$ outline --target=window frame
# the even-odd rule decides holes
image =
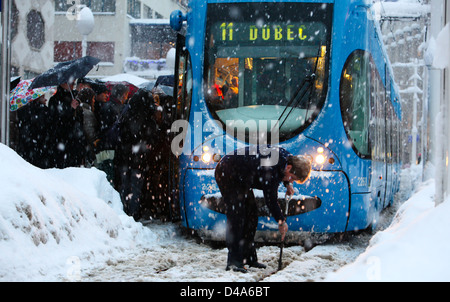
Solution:
[[[334,8],[333,4],[326,4],[332,6],[325,9],[328,10],[314,20],[317,22],[321,22],[325,25],[327,38],[324,44],[320,44],[319,53],[317,57],[304,57],[305,61],[314,60],[311,64],[312,68],[316,68],[316,72],[311,74],[317,74],[319,65],[323,69],[323,73],[322,77],[314,78],[313,83],[309,89],[306,84],[294,100],[294,106],[287,106],[285,111],[278,118],[278,126],[287,127],[283,123],[288,116],[292,117],[295,115],[290,115],[293,109],[298,109],[299,100],[299,96],[302,96],[302,101],[306,102],[306,108],[299,108],[305,110],[304,122],[298,127],[282,133],[278,132],[279,140],[283,142],[291,139],[303,133],[317,118],[322,111],[330,92],[331,70],[331,54],[333,30]],[[221,118],[218,114],[217,104],[209,100],[208,92],[212,91],[212,84],[218,84],[210,80],[214,72],[211,57],[217,55],[218,51],[214,51],[216,45],[212,36],[212,25],[222,22],[230,22],[236,20],[240,20],[246,13],[231,19],[217,19],[215,15],[210,15],[209,11],[214,11],[214,6],[218,3],[209,3],[207,9],[207,17],[205,37],[203,73],[204,92],[203,96],[210,112],[215,120],[225,129],[231,128],[230,134],[238,139],[234,126],[227,127],[226,119]],[[249,90],[244,89],[249,78],[245,76],[247,69],[243,67],[247,65],[246,59],[253,58],[262,60],[273,57],[270,55],[259,57],[261,58],[251,56],[247,57],[240,52],[236,57],[239,61],[239,74],[245,75],[243,79],[238,79],[244,84],[244,88],[240,83],[238,99],[238,108],[248,106],[244,104],[256,105],[247,99],[250,93],[253,101],[255,94],[254,90],[256,86],[253,82]],[[250,129],[243,127],[243,131],[245,132],[246,140],[255,133],[250,131]],[[300,87],[303,82],[299,81],[298,86],[292,85],[289,87],[293,93]],[[317,3],[285,3],[289,5],[306,5],[313,6]],[[277,60],[283,60],[286,67],[292,58],[283,58],[281,55]],[[231,3],[227,6],[240,6],[244,7],[250,4],[238,3]],[[275,99],[274,104],[257,104],[262,106],[267,105],[279,105],[279,99]],[[260,5],[271,5],[274,3],[268,2]],[[288,102],[291,98],[285,98],[286,103],[292,105]],[[265,119],[256,120],[257,128],[259,122]],[[268,129],[270,137],[272,127]],[[286,24],[290,24],[290,20],[286,20]],[[233,109],[231,106],[224,109]],[[270,126],[272,121],[267,121]],[[308,18],[306,22],[311,22]]]
[[[54,4],[55,8],[55,12],[60,13],[65,13],[72,8],[77,5],[84,5],[90,8],[94,14],[97,13],[115,13],[116,11],[116,1],[112,0],[110,0],[113,5],[109,11],[108,9],[109,7],[105,2],[109,0],[77,0],[76,2],[75,0],[71,1],[73,3],[66,3],[69,1],[65,0],[55,0]],[[100,11],[95,9],[99,6],[103,7]],[[94,6],[92,2],[96,2]],[[95,1],[100,1],[100,3],[99,3]]]
[[[357,49],[349,55],[343,67],[340,79],[339,97],[341,114],[343,125],[348,139],[354,151],[360,158],[367,159],[372,159],[371,122],[372,124],[371,103],[373,90],[371,86],[371,76],[374,70],[378,73],[374,67],[373,59],[370,52],[361,49]],[[352,112],[349,113],[348,109],[354,108],[354,98],[349,99],[350,94],[353,98],[356,88],[357,90],[364,86],[365,102],[361,105],[365,108],[363,120],[363,125],[361,133],[365,136],[365,141],[362,135],[364,144],[356,143],[355,136],[349,131],[354,131],[355,128],[350,128],[349,124],[353,125],[353,122],[359,117]],[[352,74],[347,73],[352,64],[356,64],[356,59],[365,59],[361,63],[361,67],[364,63],[365,69],[365,74],[359,76],[365,76],[365,80],[363,86],[359,85],[355,88],[352,81],[347,87],[351,87],[350,91],[344,86],[348,81],[348,77],[352,77]]]

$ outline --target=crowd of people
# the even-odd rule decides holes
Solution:
[[[159,102],[166,103],[169,96],[154,95],[151,91],[140,89],[130,97],[128,85],[115,84],[110,91],[104,83],[79,78],[76,84],[65,84],[59,85],[55,94],[47,101],[43,95],[17,111],[18,127],[18,137],[16,151],[26,160],[39,168],[95,167],[105,172],[108,179],[120,194],[125,212],[136,220],[144,217],[144,207],[148,216],[158,213],[163,215],[167,214],[167,206],[156,205],[151,203],[160,198],[162,186],[160,182],[161,176],[165,171],[164,162],[161,155],[167,143],[167,121],[166,114]]]

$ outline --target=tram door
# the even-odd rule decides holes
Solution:
[[[178,146],[173,146],[174,138],[180,134],[177,129],[172,128],[174,124],[180,124],[180,121],[188,122],[192,98],[193,81],[192,76],[192,68],[189,53],[185,46],[185,36],[178,34],[177,39],[175,71],[175,80],[174,93],[170,109],[171,130],[169,135],[170,139],[171,151],[169,154],[169,173],[168,177],[170,194],[171,216],[173,221],[180,220],[179,193],[180,167],[179,162],[180,150],[185,139],[177,140],[176,139]]]
[[[390,201],[392,197],[393,185],[393,159],[392,140],[394,139],[393,130],[393,109],[390,100],[391,93],[390,89],[391,85],[391,80],[387,68],[385,68],[386,72],[385,107],[385,111],[386,123],[385,121],[386,129],[386,143],[385,153],[386,163],[386,179],[385,183],[386,187],[384,202],[384,207],[386,207]]]
[[[386,101],[384,85],[375,65],[373,61],[371,63],[371,75],[370,79],[371,83],[371,106],[372,112],[371,116],[372,122],[372,150],[372,184],[375,190],[374,195],[372,196],[376,208],[378,209],[383,208],[386,189],[386,119],[385,115],[386,111]]]

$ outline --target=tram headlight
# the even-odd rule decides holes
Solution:
[[[210,153],[206,152],[207,153],[203,153],[201,157],[202,161],[205,163],[209,163],[211,161],[212,157]]]
[[[334,164],[335,162],[334,158],[331,156],[332,157],[327,156],[326,151],[325,153],[325,148],[321,147],[318,147],[314,155],[306,155],[310,160],[312,164],[319,165],[317,166],[322,166],[326,164],[327,162],[330,164]]]
[[[216,162],[217,163],[221,160],[222,156],[221,157],[220,152],[216,153],[214,153],[214,149],[210,148],[210,147],[205,145],[205,146],[201,147],[203,152],[200,158],[198,156],[194,156],[194,161],[197,161],[201,159],[204,163],[208,164],[212,162]]]
[[[323,165],[325,163],[326,159],[325,155],[323,154],[325,150],[324,149],[323,147],[319,147],[318,149],[317,147],[317,151],[318,155],[315,158],[315,160],[316,164],[321,165]]]
[[[327,147],[318,147],[311,150],[312,152],[303,156],[308,157],[312,165],[315,169],[319,169],[328,168],[328,164],[333,165],[337,162],[331,151],[326,148]]]
[[[210,149],[209,146],[204,146],[202,147],[203,153],[201,156],[202,161],[205,163],[209,163],[211,161],[212,157],[212,156],[209,152]]]
[[[320,154],[315,157],[315,162],[319,165],[323,165],[325,163],[326,159],[326,157],[322,154]]]

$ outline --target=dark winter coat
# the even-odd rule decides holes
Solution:
[[[233,154],[224,156],[216,167],[215,177],[221,193],[223,202],[226,208],[226,243],[228,251],[227,267],[234,265],[241,268],[245,262],[250,265],[257,263],[257,254],[254,242],[258,221],[257,203],[252,189],[259,189],[263,191],[266,204],[276,221],[285,221],[277,199],[278,188],[284,177],[284,173],[288,158],[290,154],[282,148],[271,148],[270,152],[261,152],[260,148],[252,147],[236,150]],[[267,160],[269,155],[271,160],[269,165],[261,160]]]
[[[53,134],[53,147],[52,149],[54,161],[54,167],[62,168],[81,165],[85,156],[85,138],[83,130],[83,113],[81,108],[73,109],[71,105],[72,100],[72,96],[75,97],[77,91],[69,92],[58,86],[57,93],[49,99],[49,108],[51,119],[51,134]]]
[[[36,100],[18,110],[17,115],[19,120],[18,127],[19,135],[18,140],[17,151],[25,160],[34,165],[41,168],[47,168],[51,166],[51,160],[48,149],[52,147],[49,134],[50,120],[49,118],[50,114],[49,109],[45,104],[41,104]]]
[[[279,151],[278,158],[273,166],[261,166],[261,160],[267,157],[258,151],[251,153],[249,147],[246,148],[237,150],[233,154],[224,156],[216,167],[215,176],[220,188],[222,195],[227,194],[227,190],[242,192],[246,192],[250,189],[259,189],[263,191],[266,204],[276,221],[284,221],[284,217],[278,203],[278,189],[279,185],[282,181],[288,158],[291,154],[282,148],[272,149]],[[223,188],[225,192],[222,192]]]
[[[148,91],[144,90],[137,92],[129,102],[129,108],[122,118],[122,122],[120,126],[120,142],[116,149],[116,162],[121,165],[126,165],[131,169],[147,170],[148,161],[147,157],[155,145],[158,133],[158,128],[154,116],[155,109],[152,96]]]
[[[141,215],[141,209],[143,205],[145,180],[149,170],[149,156],[154,145],[157,134],[157,127],[154,116],[154,102],[153,98],[149,92],[145,90],[139,90],[132,98],[129,103],[126,111],[121,118],[119,141],[115,151],[114,163],[118,173],[116,176],[116,187],[120,193],[124,208],[126,213],[133,216],[137,220]]]
[[[99,115],[99,121],[100,131],[99,136],[100,140],[97,151],[108,150],[113,149],[106,141],[108,131],[113,125],[116,121],[120,115],[124,107],[124,106],[118,99],[111,98],[108,102],[103,104],[100,108]]]
[[[94,113],[91,109],[91,106],[85,103],[80,105],[83,111],[83,128],[84,134],[86,138],[86,155],[89,162],[92,163],[95,159],[94,145],[94,141],[99,137],[99,124],[97,119]]]
[[[91,144],[98,138],[99,134],[99,124],[96,118],[94,113],[91,109],[90,105],[86,104],[81,104],[81,106],[83,110],[83,127],[87,142]]]

